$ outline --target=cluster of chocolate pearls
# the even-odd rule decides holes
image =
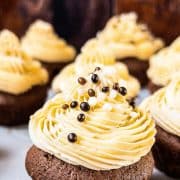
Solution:
[[[125,87],[121,86],[120,88],[118,83],[114,83],[113,88],[113,89],[118,91],[121,95],[125,96],[127,94],[127,90]],[[89,111],[90,109],[90,104],[89,106],[88,102],[81,102],[80,105],[80,109],[85,112]],[[68,141],[73,143],[77,141],[77,135],[74,133],[69,133],[67,137]],[[100,80],[98,74],[94,73],[91,74],[91,79],[92,83],[96,83],[100,82]],[[80,122],[82,122],[86,119],[85,114],[81,113],[77,116],[77,120]],[[78,83],[81,85],[85,85],[87,81],[84,77],[79,77],[78,79]],[[92,89],[88,89],[88,95],[91,97],[95,96],[96,94],[94,90]],[[73,101],[70,103],[70,107],[72,108],[76,108],[78,106],[78,102],[77,101]],[[108,86],[104,86],[101,90],[105,93],[109,92],[110,88]],[[67,104],[65,104],[61,107],[65,110],[69,108],[69,105]],[[94,71],[98,71],[102,69],[100,67],[96,67]]]

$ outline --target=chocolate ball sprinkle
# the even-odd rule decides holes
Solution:
[[[90,105],[86,102],[82,102],[80,105],[81,110],[86,112],[90,110]]]
[[[78,79],[78,83],[82,85],[84,85],[86,83],[86,79],[82,77],[79,77]]]
[[[105,93],[109,91],[109,88],[110,87],[106,86],[102,88],[102,92],[103,92]]]
[[[83,122],[85,119],[85,115],[82,113],[81,113],[77,116],[77,120],[80,122]]]
[[[99,79],[99,76],[96,74],[92,74],[91,79],[93,83],[98,83]]]
[[[136,104],[134,99],[129,99],[128,101],[129,105],[133,107],[134,108],[135,108]]]
[[[77,135],[74,133],[69,133],[67,137],[68,141],[72,143],[73,143],[77,141]]]
[[[91,97],[95,96],[95,91],[92,89],[88,89],[88,95]]]
[[[78,103],[77,101],[72,101],[70,105],[71,108],[73,108],[77,107]]]
[[[119,84],[118,83],[114,83],[113,88],[115,90],[119,90]]]
[[[63,109],[65,110],[69,108],[69,105],[67,104],[63,104],[62,106],[62,110]]]
[[[126,88],[122,86],[123,87],[119,87],[119,90],[118,90],[121,95],[125,96],[127,93],[127,89]]]
[[[100,71],[102,69],[100,67],[96,67],[95,70],[96,71]]]

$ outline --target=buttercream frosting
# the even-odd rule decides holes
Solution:
[[[52,89],[53,87],[54,92],[66,91],[67,92],[71,87],[72,86],[78,82],[76,80],[78,76],[83,76],[88,74],[93,71],[96,67],[100,67],[102,69],[101,71],[101,75],[106,79],[108,78],[112,86],[112,84],[116,79],[120,86],[124,86],[127,88],[128,92],[127,96],[132,97],[136,97],[139,92],[140,88],[140,84],[139,83],[135,78],[130,75],[127,68],[124,64],[115,62],[115,59],[110,55],[104,52],[100,51],[89,51],[91,52],[82,53],[78,56],[75,62],[65,67],[55,78],[52,84]]]
[[[90,40],[86,43],[82,49],[84,51],[94,48],[104,49],[106,51],[110,51],[116,58],[121,59],[129,57],[134,57],[140,60],[148,60],[150,56],[151,56],[158,50],[163,46],[163,41],[160,39],[153,36],[145,24],[141,24],[137,22],[137,14],[132,12],[131,13],[123,14],[112,17],[107,23],[104,29],[97,34],[96,38]]]
[[[150,66],[148,72],[147,71],[148,76],[154,84],[158,85],[163,86],[167,85],[171,80],[173,74],[179,71],[180,71],[180,37],[178,37],[170,46],[163,49],[158,53],[150,58]]]
[[[43,68],[42,67],[40,63],[31,59],[21,48],[19,40],[13,33],[7,30],[4,30],[0,32],[0,91],[6,92],[11,94],[15,94],[15,95],[23,93],[32,88],[32,86],[45,84],[48,80],[48,75],[47,71]]]
[[[166,131],[170,133],[175,135],[180,136],[180,74],[179,74],[173,79],[169,85],[159,90],[153,95],[145,100],[142,104],[141,107],[144,109],[149,112],[153,119],[156,121],[157,125],[164,129]]]
[[[72,61],[74,58],[76,54],[75,48],[67,44],[65,40],[60,38],[55,32],[51,24],[48,23],[41,20],[37,20],[31,25],[25,35],[22,39],[22,47],[28,54],[32,56],[32,57],[44,62],[50,62],[48,63],[55,62],[61,62]]]
[[[31,118],[29,126],[30,137],[35,145],[39,148],[47,152],[68,163],[75,165],[80,165],[93,170],[107,170],[116,169],[133,164],[140,160],[144,156],[149,153],[154,142],[155,130],[155,125],[153,120],[144,112],[137,108],[133,108],[126,100],[126,98],[112,88],[112,86],[109,86],[109,92],[103,93],[100,89],[108,84],[108,79],[103,79],[99,71],[95,73],[99,76],[99,81],[96,83],[92,83],[91,79],[93,75],[83,76],[87,81],[85,85],[75,84],[72,88],[70,92],[60,93],[46,103],[43,108],[36,112]],[[69,104],[74,100],[78,102],[78,107],[63,109],[63,104]],[[85,112],[81,110],[80,105],[83,101],[89,103],[90,107],[89,111]],[[73,143],[68,141],[68,137],[69,133],[75,133],[77,137],[77,141]],[[84,113],[85,117],[85,122],[78,122],[77,117],[80,113]],[[94,89],[95,93],[95,97],[90,97],[88,94],[88,88]],[[86,86],[86,91],[83,93],[79,93],[82,86]]]

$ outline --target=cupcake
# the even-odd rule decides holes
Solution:
[[[46,98],[47,90],[48,74],[46,70],[42,67],[40,63],[33,60],[21,49],[20,43],[17,37],[11,32],[7,30],[0,31],[0,118],[0,125],[16,125],[28,122],[29,116],[42,106]]]
[[[178,37],[170,46],[163,49],[155,55],[151,57],[150,62],[150,66],[147,73],[150,80],[148,86],[150,91],[153,92],[160,88],[165,86],[171,81],[173,74],[180,71],[180,37]]]
[[[153,148],[153,153],[156,167],[168,175],[173,177],[180,178],[180,74],[174,79],[173,79],[169,85],[159,90],[150,97],[143,102],[141,106],[147,111],[149,112],[152,118],[156,121],[157,129],[156,142]]]
[[[115,61],[114,57],[102,51],[98,51],[94,50],[95,51],[85,52],[87,53],[82,53],[76,58],[75,62],[67,66],[57,75],[53,81],[52,86],[53,91],[56,93],[61,92],[65,92],[69,91],[74,84],[73,83],[73,82],[78,83],[86,83],[86,81],[83,81],[81,77],[77,82],[77,77],[85,76],[94,71],[95,72],[99,72],[101,76],[104,76],[107,80],[108,78],[108,85],[112,85],[114,81],[118,81],[116,82],[119,87],[122,86],[126,88],[128,93],[127,94],[127,98],[131,99],[136,97],[138,94],[140,90],[140,85],[137,79],[136,79],[129,74],[127,67],[123,64]],[[84,92],[84,86],[81,91]]]
[[[147,23],[149,28],[152,30],[153,34],[154,34],[166,41],[168,44],[172,42],[180,33],[180,21],[179,23],[180,15],[180,1],[178,0],[127,0],[117,0],[113,1],[113,13],[116,14],[121,14],[119,13],[134,11],[139,15],[140,21]]]
[[[142,85],[145,85],[147,82],[146,70],[148,69],[149,62],[149,58],[163,46],[162,40],[153,36],[150,32],[145,24],[141,24],[137,22],[137,15],[134,13],[127,13],[129,14],[124,14],[117,16],[112,17],[107,23],[104,29],[98,33],[96,38],[92,39],[86,43],[82,50],[85,51],[92,48],[99,47],[100,49],[104,49],[111,52],[115,57],[118,61],[122,61],[128,66],[130,73],[139,79]]]
[[[26,158],[26,168],[29,175],[34,179],[42,179],[51,180],[60,179],[74,180],[78,179],[95,180],[107,180],[132,179],[147,180],[151,178],[154,163],[151,153],[151,148],[154,144],[155,128],[155,123],[149,116],[138,108],[131,106],[125,97],[126,91],[125,87],[116,89],[112,86],[107,86],[109,80],[102,76],[100,72],[92,73],[83,77],[86,81],[86,92],[82,95],[79,91],[84,84],[74,84],[70,92],[60,93],[50,100],[38,111],[32,116],[29,125],[29,133],[34,145],[28,152]]]
[[[66,43],[66,41],[57,36],[52,26],[48,23],[41,20],[37,20],[30,26],[25,35],[22,39],[22,47],[24,51],[34,58],[40,61],[43,65],[48,71],[50,76],[50,79],[59,72],[59,70],[67,64],[71,62],[75,58],[76,52],[74,48]]]

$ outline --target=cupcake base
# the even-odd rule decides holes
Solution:
[[[73,61],[67,61],[69,62],[54,63],[49,63],[41,62],[44,68],[45,67],[46,68],[49,74],[49,79],[50,81],[48,82],[51,82],[55,75],[56,76],[60,71],[60,70]]]
[[[137,78],[140,81],[141,85],[141,86],[145,86],[148,82],[148,78],[146,72],[149,66],[149,62],[147,61],[138,60],[137,58],[127,58],[123,59],[119,59],[118,61],[119,61],[126,64],[128,67],[130,74]]]
[[[156,141],[155,145],[153,147],[153,155],[155,160],[155,164],[157,168],[165,173],[171,177],[180,178],[180,139],[179,137],[169,133],[164,130],[158,126],[157,125],[157,130]]]
[[[58,159],[52,155],[41,150],[34,146],[32,146],[28,152],[26,158],[26,168],[28,173],[32,178],[34,180],[40,179],[53,180],[86,180],[107,180],[111,179],[116,180],[125,180],[123,179],[129,180],[133,179],[144,180],[149,180],[151,177],[154,163],[151,152],[145,156],[138,162],[132,165],[118,169],[114,170],[104,171],[99,171],[91,170],[81,166],[75,166],[67,163]]]
[[[160,86],[156,85],[151,81],[150,80],[147,86],[147,87],[149,90],[151,94],[152,94],[164,86]]]
[[[14,95],[2,92],[0,92],[0,124],[3,125],[10,126],[22,124],[27,123],[29,119],[29,116],[42,106],[46,99],[47,93],[47,86],[37,86],[35,87],[34,87],[30,90],[29,91],[19,95]]]

